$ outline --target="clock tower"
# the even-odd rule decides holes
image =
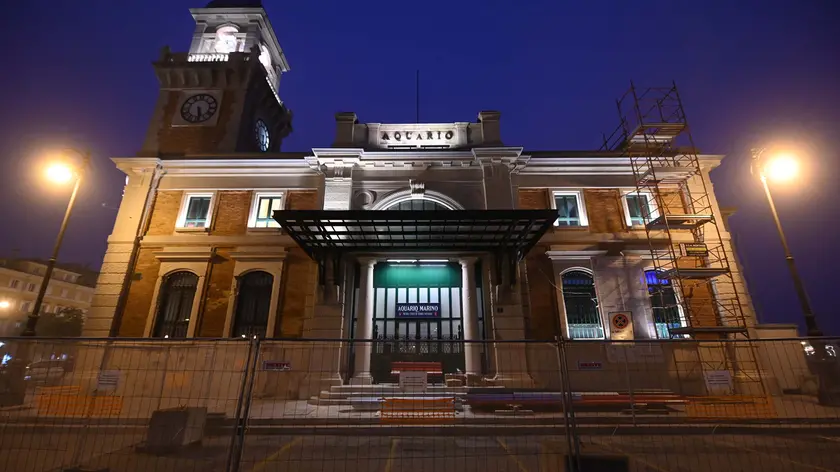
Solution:
[[[289,70],[289,65],[260,1],[212,0],[206,7],[190,9],[197,26],[188,52],[173,52],[166,46],[153,66],[161,86],[151,123],[140,156],[186,156],[198,154],[279,152],[283,139],[291,130],[291,112],[280,98],[279,91],[281,75]]]

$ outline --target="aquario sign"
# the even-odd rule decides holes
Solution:
[[[428,124],[416,123],[414,124],[369,124],[370,130],[370,139],[375,146],[383,148],[447,148],[458,147],[464,144],[466,139],[468,123],[439,124]]]
[[[396,318],[440,318],[440,303],[396,303]]]
[[[435,141],[439,142],[444,141],[451,141],[454,137],[454,131],[450,130],[422,131],[401,130],[390,131],[392,132],[387,131],[381,131],[380,139],[382,142],[393,141],[397,142],[422,141],[427,141],[431,142]]]

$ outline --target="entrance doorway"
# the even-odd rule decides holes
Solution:
[[[465,369],[462,297],[462,269],[459,263],[430,261],[383,261],[375,265],[373,287],[373,318],[372,322],[373,338],[377,341],[371,349],[371,374],[375,383],[390,382],[391,363],[400,361],[417,362],[440,362],[445,373],[452,373]],[[484,329],[483,302],[478,277],[477,297],[479,329],[482,339]],[[351,355],[349,368],[353,367],[353,355]],[[353,330],[355,334],[356,319],[354,315]]]

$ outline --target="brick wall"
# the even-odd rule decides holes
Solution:
[[[236,97],[235,93],[231,91],[225,91],[222,97],[218,120],[215,126],[185,126],[171,127],[172,119],[179,111],[181,94],[177,91],[169,92],[168,102],[163,113],[163,117],[158,134],[159,144],[159,152],[163,154],[177,154],[208,153],[216,151],[225,137],[227,125],[232,116]]]
[[[288,192],[285,208],[295,210],[313,210],[318,209],[318,195],[316,190],[301,190],[299,191],[292,191]]]
[[[531,250],[526,258],[527,286],[525,290],[529,303],[529,337],[533,339],[546,340],[553,340],[560,331],[559,327],[557,301],[554,284],[552,262],[545,254],[547,247],[537,246]]]
[[[317,280],[317,266],[306,254],[302,249],[296,247],[289,250],[284,265],[283,286],[278,307],[278,321],[275,331],[275,336],[290,337],[300,337],[303,332],[303,326],[307,308],[307,299],[315,295]],[[294,210],[317,209],[318,205],[318,195],[316,190],[304,190],[300,191],[290,191],[287,195],[287,201],[286,208]]]
[[[300,337],[303,332],[303,328],[307,307],[307,298],[314,295],[317,281],[313,275],[317,267],[300,247],[288,250],[284,265],[283,284],[278,310],[278,322],[275,328],[275,335],[282,337]]]
[[[235,262],[230,258],[231,248],[216,248],[216,253],[211,264],[209,278],[205,294],[203,312],[197,335],[203,337],[225,337],[229,333],[224,333],[224,326],[226,319],[228,307],[230,300]]]
[[[520,189],[518,192],[518,208],[523,209],[544,209],[551,208],[548,191],[547,189]]]
[[[151,219],[147,235],[169,235],[173,233],[183,198],[183,191],[158,191],[155,197],[152,207]]]
[[[253,193],[252,191],[218,191],[216,197],[215,209],[214,211],[215,215],[213,220],[211,234],[216,235],[241,235],[246,233],[247,229],[247,224],[250,213],[250,209]]]
[[[161,248],[140,248],[133,279],[130,285],[123,316],[119,329],[119,336],[128,337],[143,337],[147,318],[152,305],[152,300],[160,266],[160,262],[154,257],[154,252]]]
[[[664,192],[660,192],[660,202],[665,208],[665,214],[681,215],[686,213],[685,206],[682,193],[677,191],[669,192]]]
[[[626,225],[620,198],[621,198],[620,192],[616,189],[586,189],[583,191],[590,231],[592,232],[613,233],[621,232],[626,230]]]

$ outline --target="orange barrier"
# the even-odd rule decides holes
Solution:
[[[429,399],[421,398],[412,399],[402,398],[385,398],[380,413],[380,419],[382,423],[391,424],[453,424],[456,417],[454,398],[433,398]]]
[[[687,416],[698,418],[775,418],[777,414],[772,399],[764,396],[708,396],[706,397],[689,397],[685,410]]]
[[[41,387],[36,391],[35,402],[38,416],[88,417],[103,417],[118,416],[121,412],[123,404],[122,396],[93,396],[80,394],[80,386],[63,386],[59,387]]]

